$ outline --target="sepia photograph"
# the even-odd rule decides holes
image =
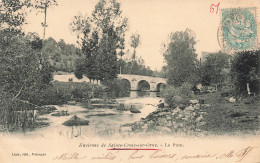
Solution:
[[[260,162],[260,57],[260,0],[254,0],[133,0],[0,0],[0,148],[0,162],[6,163],[51,162],[164,162],[197,163],[206,162],[236,162],[255,163]]]

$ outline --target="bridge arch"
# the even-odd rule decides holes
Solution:
[[[156,91],[160,92],[161,91],[165,89],[166,85],[165,83],[158,83],[156,86]]]
[[[150,83],[148,81],[144,80],[140,80],[139,82],[138,80],[137,86],[137,90],[145,91],[149,91],[151,86],[150,87]]]
[[[120,79],[122,83],[125,87],[126,89],[131,90],[131,82],[127,79],[124,78]]]
[[[128,80],[129,83],[130,81],[130,86],[132,91],[140,90],[153,91],[160,91],[160,88],[164,85],[166,85],[166,80],[167,79],[158,77],[144,76],[140,75],[124,74],[120,74],[119,73],[118,78],[122,80],[123,79]]]

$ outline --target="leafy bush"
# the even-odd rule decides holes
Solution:
[[[40,106],[45,105],[58,105],[63,104],[70,100],[72,96],[69,92],[61,92],[63,91],[58,92],[56,87],[50,84],[47,88],[40,91],[34,91],[22,93],[21,97],[19,98],[23,99],[27,99],[29,102]]]
[[[43,105],[58,105],[66,103],[68,101],[73,100],[78,101],[82,101],[86,99],[97,98],[102,97],[103,93],[101,88],[99,86],[90,84],[88,83],[83,83],[63,82],[56,82],[56,81],[51,84],[50,84],[44,89],[40,91],[36,91],[26,92],[22,93],[21,98],[21,99],[25,99],[29,101],[29,102],[40,106]]]
[[[192,86],[192,85],[186,82],[182,84],[180,88],[179,86],[180,96],[181,96],[185,98],[190,98],[192,94],[191,92]]]
[[[84,97],[83,92],[80,88],[75,88],[75,89],[71,91],[73,92],[71,92],[74,98],[78,99],[82,99]]]
[[[169,105],[170,108],[175,108],[176,106],[185,105],[188,103],[191,97],[192,93],[191,94],[192,85],[188,83],[183,83],[180,87],[168,86],[162,93],[163,97],[165,98],[165,102]]]
[[[93,97],[96,98],[100,98],[104,96],[104,89],[101,87],[97,85],[91,85],[93,93]]]
[[[101,91],[100,90],[99,86],[98,86],[83,82],[83,83],[65,82],[55,82],[53,83],[54,89],[59,94],[65,95],[60,98],[67,100],[65,101],[71,100],[75,100],[80,101],[86,99],[90,99],[96,97],[101,97],[100,94],[97,93],[97,91]]]

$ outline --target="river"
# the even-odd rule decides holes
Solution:
[[[44,115],[39,116],[43,121],[50,122],[49,126],[28,131],[22,133],[20,132],[15,133],[21,136],[32,137],[56,137],[58,136],[70,138],[85,138],[92,137],[123,138],[132,136],[134,134],[131,130],[131,127],[123,127],[122,124],[132,123],[138,121],[142,118],[144,118],[150,113],[156,110],[159,102],[162,98],[156,96],[156,92],[141,92],[131,91],[129,97],[119,98],[115,99],[117,103],[122,103],[126,106],[132,106],[141,111],[141,113],[134,114],[129,111],[122,111],[114,109],[105,108],[101,108],[89,109],[84,107],[80,102],[75,105],[54,105],[57,109],[57,111],[67,110],[70,115],[68,116],[55,117],[50,114]],[[78,116],[78,117],[89,121],[89,125],[86,126],[68,127],[61,124],[73,117],[74,115]]]

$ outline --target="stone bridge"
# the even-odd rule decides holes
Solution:
[[[164,89],[167,82],[165,78],[155,77],[148,76],[136,75],[122,74],[118,74],[118,77],[119,79],[128,81],[130,85],[130,89],[134,91],[137,91],[142,90],[142,86],[141,88],[142,83],[146,83],[146,85],[149,85],[149,90],[145,90],[148,91],[160,91],[160,88]]]

